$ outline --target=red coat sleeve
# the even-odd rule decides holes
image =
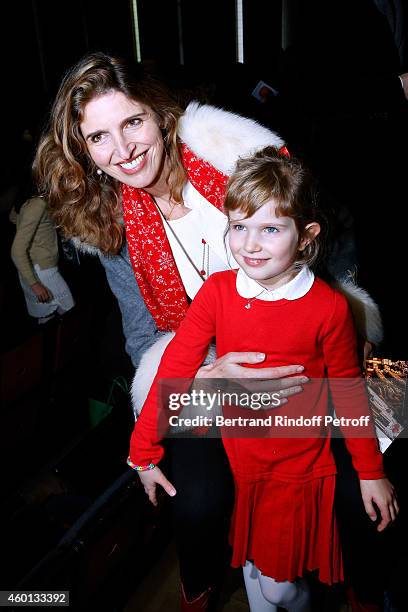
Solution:
[[[344,435],[347,447],[352,457],[353,464],[361,480],[366,479],[378,479],[384,477],[383,462],[375,432],[372,416],[369,406],[365,387],[359,367],[355,331],[351,313],[346,299],[340,293],[334,292],[334,308],[331,318],[326,327],[323,340],[323,348],[327,374],[329,380],[331,393],[337,418],[357,418],[364,416],[369,416],[369,424],[361,427],[349,426],[340,426]]]
[[[166,420],[167,406],[163,406],[160,394],[160,384],[165,379],[180,379],[179,383],[172,385],[172,391],[181,393],[188,391],[189,383],[195,376],[206,356],[209,344],[215,335],[216,303],[216,290],[214,278],[210,277],[204,284],[193,301],[173,340],[168,345],[163,355],[155,378],[141,413],[135,425],[130,442],[130,460],[137,465],[158,464],[164,453],[161,441],[165,433],[162,420]]]

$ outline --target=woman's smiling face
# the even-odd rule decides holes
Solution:
[[[155,188],[158,183],[166,182],[167,173],[166,168],[166,156],[163,138],[157,117],[149,107],[128,97],[120,91],[113,90],[94,98],[86,104],[80,128],[90,156],[98,168],[110,176],[133,187],[146,189]]]

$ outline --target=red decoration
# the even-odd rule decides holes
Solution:
[[[122,184],[123,213],[130,258],[139,287],[146,305],[160,330],[173,331],[177,329],[184,317],[188,308],[187,296],[172,254],[160,215],[150,195],[141,189]],[[222,209],[228,177],[197,156],[183,143],[182,148],[182,162],[191,183],[204,198],[218,209]]]
[[[291,158],[290,152],[289,151],[286,146],[283,146],[279,149],[278,154],[289,159]]]

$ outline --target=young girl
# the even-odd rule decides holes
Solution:
[[[131,438],[129,465],[137,470],[150,500],[156,505],[156,484],[160,484],[172,497],[177,492],[157,466],[163,455],[159,427],[159,379],[194,378],[212,339],[215,335],[217,352],[220,357],[230,351],[246,351],[255,346],[264,355],[266,366],[283,366],[289,363],[304,363],[306,375],[321,384],[305,407],[310,414],[322,417],[328,413],[328,379],[350,379],[352,397],[333,392],[337,416],[350,413],[350,399],[368,409],[360,376],[353,323],[345,298],[314,275],[310,268],[316,261],[320,243],[319,216],[307,173],[298,161],[280,156],[275,148],[269,147],[250,158],[240,160],[228,183],[225,208],[229,218],[229,243],[231,252],[241,269],[212,274],[198,293],[176,335],[165,351],[156,377]],[[235,480],[236,496],[230,536],[233,549],[232,566],[242,565],[250,606],[253,612],[274,611],[278,605],[294,611],[308,610],[308,589],[302,577],[307,571],[318,570],[320,580],[329,584],[342,580],[341,554],[333,508],[336,469],[330,448],[330,436],[313,438],[233,437],[226,435],[223,440]],[[373,521],[377,518],[374,502],[382,517],[377,529],[382,530],[397,515],[398,507],[392,486],[384,476],[381,456],[375,438],[350,438],[346,441],[359,477],[366,511]]]

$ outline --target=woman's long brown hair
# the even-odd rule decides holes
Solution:
[[[177,137],[177,123],[182,111],[163,85],[143,74],[139,65],[133,66],[120,59],[101,53],[94,53],[83,58],[64,77],[52,108],[48,125],[41,138],[34,161],[33,170],[40,194],[47,199],[51,214],[56,224],[62,231],[65,237],[76,237],[108,254],[118,253],[123,241],[123,224],[121,220],[120,185],[118,181],[106,175],[101,181],[96,172],[96,167],[89,155],[80,128],[85,105],[95,97],[113,90],[120,91],[129,98],[150,107],[156,116],[165,136],[164,140],[170,163],[169,187],[171,197],[178,203],[182,201],[182,190],[186,177],[180,158],[180,144]]]

